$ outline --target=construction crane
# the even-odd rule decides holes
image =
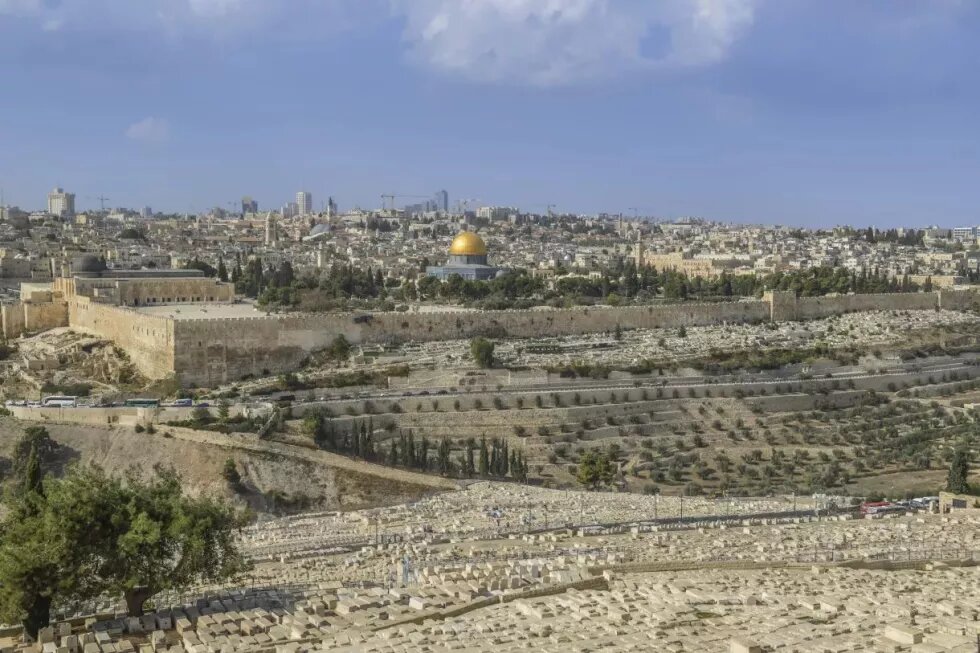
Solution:
[[[469,199],[463,199],[457,201],[457,212],[461,215],[465,214],[466,210],[470,204],[475,203],[481,200],[474,198]]]
[[[382,204],[382,211],[388,210],[388,200],[391,204],[390,208],[391,212],[394,213],[396,209],[396,199],[400,198],[411,199],[432,199],[431,196],[389,193],[389,194],[381,194]]]
[[[103,213],[105,213],[105,202],[109,200],[110,198],[101,195],[95,198],[95,199],[100,201],[101,211]]]

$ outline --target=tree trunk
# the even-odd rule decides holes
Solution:
[[[38,633],[41,628],[47,627],[50,623],[50,611],[52,600],[50,597],[42,596],[34,597],[33,603],[27,609],[27,615],[22,621],[25,639],[32,642],[37,641]]]
[[[144,615],[144,605],[147,600],[153,596],[154,592],[147,587],[137,587],[126,591],[124,595],[127,607],[128,615],[132,617],[138,617]]]

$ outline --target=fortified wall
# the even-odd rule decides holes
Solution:
[[[768,292],[763,299],[723,303],[691,303],[657,306],[611,308],[582,307],[558,310],[493,311],[426,313],[296,314],[249,318],[222,318],[178,321],[173,324],[175,372],[182,383],[209,386],[253,375],[258,376],[294,370],[313,352],[325,348],[340,333],[354,344],[378,344],[471,338],[476,336],[509,337],[561,336],[626,329],[713,325],[727,322],[738,323],[805,320],[858,311],[881,310],[980,309],[980,295],[971,290],[924,293],[861,295],[798,299],[793,292]]]
[[[568,335],[616,330],[617,325],[625,329],[708,325],[724,322],[762,322],[770,319],[770,305],[768,301],[753,300],[720,304],[687,303],[674,305],[613,308],[584,307],[571,309],[420,313],[311,314],[242,318],[178,320],[174,326],[178,375],[183,382],[210,385],[237,379],[249,374],[256,376],[293,370],[312,352],[327,347],[339,333],[355,344],[379,344],[472,338],[477,336],[524,337]]]
[[[148,377],[159,379],[178,373],[174,355],[176,343],[174,336],[174,321],[165,317],[149,315],[125,308],[94,302],[84,297],[78,297],[68,303],[68,320],[72,328],[81,332],[108,339],[124,350],[141,372]]]
[[[2,307],[3,332],[17,335],[65,325],[110,340],[123,349],[144,374],[154,379],[175,375],[182,384],[209,386],[245,378],[296,370],[311,353],[327,347],[340,333],[354,344],[378,344],[471,338],[476,336],[507,337],[557,336],[640,328],[672,328],[718,324],[808,320],[851,312],[875,310],[980,310],[980,294],[972,290],[942,290],[928,293],[857,295],[797,298],[793,292],[768,292],[762,299],[722,303],[691,303],[634,307],[583,307],[555,310],[487,311],[423,313],[397,313],[291,314],[236,318],[176,319],[91,300],[83,296],[35,304],[31,302]]]
[[[55,328],[69,326],[67,304],[60,295],[46,292],[34,292],[24,301],[0,306],[0,331],[5,339],[15,338],[24,333],[37,333]]]

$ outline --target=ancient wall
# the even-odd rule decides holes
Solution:
[[[481,335],[500,337],[533,337],[543,335],[567,335],[615,330],[617,325],[627,329],[705,325],[723,322],[760,322],[768,319],[770,306],[761,300],[718,304],[690,304],[649,307],[610,308],[579,308],[562,310],[407,313],[288,315],[263,317],[196,320],[177,320],[174,324],[177,368],[184,383],[207,385],[235,380],[247,375],[257,376],[293,370],[312,352],[327,347],[338,334],[343,334],[352,343],[371,344],[472,338]]]
[[[813,297],[797,297],[791,292],[773,292],[766,295],[772,306],[771,317],[772,321],[789,321],[818,319],[846,313],[881,310],[925,310],[937,308],[940,304],[940,292],[865,294]],[[975,296],[974,291],[964,291]]]
[[[213,385],[253,375],[258,376],[294,370],[313,352],[327,347],[339,333],[353,343],[374,344],[471,338],[476,336],[507,337],[557,336],[638,328],[672,328],[715,324],[814,319],[849,312],[876,310],[922,310],[940,308],[956,310],[980,308],[980,295],[971,290],[947,290],[931,293],[889,294],[802,298],[784,292],[768,293],[765,299],[720,303],[693,303],[619,308],[589,307],[555,310],[402,313],[292,314],[254,317],[175,320],[76,297],[68,302],[19,303],[2,307],[3,333],[9,338],[66,324],[112,341],[127,352],[142,372],[153,379],[176,374],[184,384]]]
[[[25,330],[23,304],[19,302],[9,304],[0,305],[0,322],[2,322],[2,332],[5,339],[11,339],[19,337]]]
[[[66,302],[56,299],[55,301],[38,303],[30,302],[24,303],[24,328],[27,333],[36,333],[59,327],[68,326],[68,308]]]
[[[129,309],[92,302],[82,296],[68,303],[69,322],[74,329],[108,339],[124,350],[143,374],[151,378],[164,378],[174,373],[174,358],[175,342],[173,330],[173,321],[165,317],[148,315]]]
[[[18,302],[0,307],[0,320],[2,320],[2,331],[5,338],[11,339],[26,334],[33,334],[54,328],[68,326],[68,317],[67,304],[63,301],[57,300],[49,302]]]
[[[180,320],[173,323],[175,369],[184,384],[212,385],[235,380],[249,375],[262,376],[296,369],[311,352],[327,347],[339,333],[353,343],[374,344],[471,338],[482,335],[497,337],[527,337],[568,335],[616,330],[617,325],[623,328],[672,328],[715,324],[815,319],[849,312],[880,310],[926,310],[940,307],[958,309],[980,305],[980,295],[972,291],[943,291],[928,293],[850,295],[830,297],[796,298],[793,293],[771,293],[763,300],[703,304],[691,303],[656,306],[612,308],[582,307],[558,310],[442,312],[433,313],[297,314],[244,318]]]
[[[972,290],[940,290],[938,294],[940,308],[944,310],[980,310],[980,293]]]

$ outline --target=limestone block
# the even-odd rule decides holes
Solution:
[[[930,643],[919,643],[921,644],[916,644],[911,647],[911,653],[943,653],[950,650],[945,647]]]
[[[762,647],[754,641],[743,638],[734,638],[730,640],[730,645],[729,649],[730,653],[762,653]]]
[[[922,632],[916,629],[902,625],[890,625],[885,628],[884,635],[886,638],[903,645],[909,645],[921,643],[923,637]]]
[[[140,617],[142,629],[143,632],[150,632],[156,630],[160,630],[156,627],[156,623],[153,614],[147,614]]]

